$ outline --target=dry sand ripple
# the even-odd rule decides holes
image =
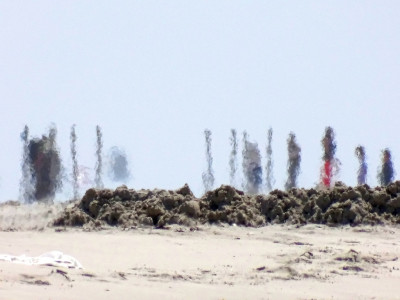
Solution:
[[[53,205],[24,205],[14,202],[0,205],[0,254],[35,256],[54,250],[60,251],[77,259],[83,266],[82,270],[50,266],[29,266],[0,261],[0,299],[155,299],[400,299],[397,287],[400,277],[399,205],[400,201],[400,181],[385,187],[371,188],[367,186],[352,188],[339,184],[333,190],[295,189],[285,192],[277,190],[268,195],[249,196],[226,185],[209,192],[199,199],[194,197],[187,185],[175,191],[155,190],[132,190],[123,186],[114,190],[100,190],[90,189],[79,202]]]
[[[328,227],[324,225],[308,225],[300,227],[292,225],[273,225],[260,228],[248,228],[233,226],[200,226],[195,229],[173,225],[166,230],[146,228],[131,230],[111,229],[93,232],[86,232],[78,229],[7,232],[0,232],[0,251],[16,255],[24,253],[33,256],[50,250],[57,249],[74,257],[82,263],[84,270],[78,270],[47,266],[23,266],[0,261],[0,299],[23,299],[27,298],[44,299],[133,299],[148,299],[158,297],[165,299],[388,299],[399,298],[396,284],[400,281],[399,245],[400,228],[391,226]]]

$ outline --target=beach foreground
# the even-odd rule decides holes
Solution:
[[[305,226],[287,225],[271,225],[259,228],[205,225],[197,227],[188,227],[173,225],[160,230],[149,227],[126,230],[112,228],[99,231],[86,231],[74,228],[46,228],[42,230],[0,231],[0,254],[36,256],[49,251],[57,250],[74,257],[83,265],[83,269],[72,269],[50,266],[32,266],[0,261],[0,299],[247,299],[400,299],[397,285],[400,279],[400,263],[398,257],[400,252],[399,227],[394,225],[376,226],[363,225],[354,227],[346,226],[331,227],[324,225],[310,224]]]

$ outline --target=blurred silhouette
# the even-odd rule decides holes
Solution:
[[[268,133],[268,139],[266,151],[266,157],[267,161],[266,168],[266,188],[267,192],[268,192],[272,191],[274,183],[273,173],[273,169],[272,150],[272,140],[273,132],[272,128],[269,128]]]
[[[75,200],[78,199],[79,195],[79,188],[78,179],[79,173],[77,157],[76,146],[76,141],[77,139],[75,129],[75,125],[72,125],[71,129],[70,140],[70,146],[72,162],[72,177],[73,193],[73,197]]]
[[[230,140],[231,146],[231,150],[229,162],[230,170],[230,182],[231,186],[235,186],[236,184],[237,161],[238,146],[237,137],[237,133],[235,129],[231,129],[231,135]]]
[[[300,172],[301,153],[301,149],[299,145],[297,143],[295,134],[291,132],[289,135],[287,142],[288,148],[288,157],[287,170],[288,176],[287,180],[285,184],[285,189],[288,190],[297,187],[297,178]]]
[[[206,172],[203,172],[202,177],[205,192],[210,191],[213,187],[215,179],[214,176],[214,172],[212,166],[213,161],[211,149],[211,143],[212,139],[211,138],[211,134],[212,134],[210,130],[206,129],[204,132],[206,145],[206,156],[207,168]]]
[[[95,169],[95,182],[96,188],[103,188],[102,173],[102,152],[103,144],[102,137],[102,133],[101,129],[99,125],[97,125],[96,128],[97,145],[96,152],[96,157],[97,159]]]
[[[394,178],[394,174],[395,174],[393,166],[391,153],[389,149],[385,148],[382,152],[382,164],[380,172],[378,174],[378,181],[382,186],[386,186],[392,182]]]
[[[245,131],[243,134],[243,145],[244,147],[242,152],[243,158],[242,164],[245,181],[245,185],[244,187],[246,192],[250,194],[259,194],[262,184],[262,174],[261,157],[259,149],[257,143],[253,143],[248,141],[248,136]]]
[[[29,152],[29,160],[31,164],[34,186],[34,194],[33,192],[34,199],[28,202],[38,201],[41,202],[52,203],[55,197],[56,192],[62,189],[62,167],[59,152],[56,146],[56,138],[57,132],[55,127],[51,127],[48,136],[43,135],[41,139],[37,138],[31,139],[28,146]]]
[[[109,176],[113,181],[118,182],[126,182],[127,180],[130,176],[130,172],[128,168],[128,162],[127,157],[124,151],[115,146],[110,149],[109,156],[109,173],[108,171]]]
[[[324,164],[321,170],[321,182],[323,186],[328,188],[333,185],[333,178],[337,175],[339,171],[339,167],[340,163],[338,159],[335,158],[336,148],[335,135],[334,131],[332,127],[326,127],[324,136],[321,142],[324,151],[323,156],[323,160]]]
[[[357,184],[360,185],[366,184],[367,173],[368,167],[366,161],[366,157],[365,150],[364,146],[358,145],[355,150],[355,154],[358,159],[359,163],[359,166],[357,174]]]

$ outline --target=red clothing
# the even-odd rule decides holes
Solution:
[[[324,168],[324,172],[322,177],[322,181],[325,187],[330,187],[332,176],[332,168],[331,161],[325,161]]]

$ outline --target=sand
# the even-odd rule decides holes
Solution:
[[[35,257],[47,252],[58,251],[79,261],[84,269],[77,269],[51,265],[24,265],[0,260],[0,299],[400,299],[397,285],[400,280],[400,181],[385,187],[371,188],[367,186],[349,187],[339,183],[332,190],[294,189],[287,192],[276,190],[267,195],[247,195],[229,186],[223,186],[196,199],[187,185],[175,191],[157,190],[133,190],[123,186],[114,190],[105,189],[101,190],[89,189],[81,200],[67,203],[23,205],[16,202],[0,204],[0,254]]]
[[[174,225],[165,229],[139,228],[132,230],[111,229],[89,232],[74,228],[0,232],[0,253],[35,256],[54,249],[75,257],[83,266],[82,270],[45,266],[29,266],[0,261],[0,299],[400,299],[397,285],[400,279],[399,242],[400,227],[394,226],[351,226],[329,227],[325,225],[311,224],[299,227],[294,225],[272,225],[259,228],[252,228],[233,226],[202,226],[195,228]]]

